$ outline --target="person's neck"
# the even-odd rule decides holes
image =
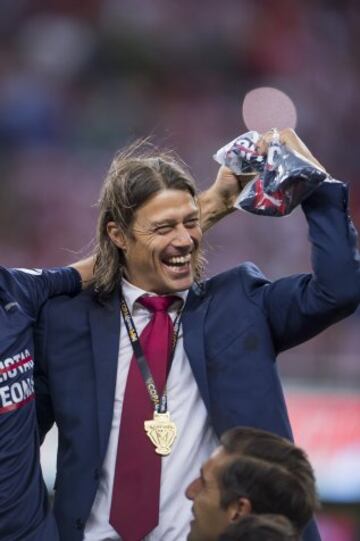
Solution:
[[[127,277],[123,275],[122,280],[127,289],[133,290],[137,290],[138,296],[146,294],[163,296],[168,295],[177,295],[185,300],[187,297],[189,289],[178,291],[163,291],[161,292],[145,290],[144,288],[133,282]]]
[[[174,294],[174,292],[172,291],[159,291],[149,290],[136,283],[136,281],[133,281],[126,276],[123,276],[122,280],[130,287],[135,288],[140,290],[144,293],[162,296],[167,295]]]

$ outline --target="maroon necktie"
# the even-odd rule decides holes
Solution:
[[[144,429],[144,421],[152,419],[154,409],[135,357],[133,356],[131,362],[125,390],[118,443],[113,490],[110,514],[110,523],[121,536],[123,541],[140,541],[157,526],[159,518],[159,506],[161,463],[161,458],[156,452]],[[137,300],[155,314],[140,335],[140,342],[160,396],[165,388],[173,331],[173,325],[167,311],[171,304],[180,298],[175,296],[162,297],[146,296]]]

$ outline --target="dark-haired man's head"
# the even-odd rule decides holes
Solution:
[[[241,519],[241,520],[229,525],[224,532],[218,539],[218,541],[300,541],[299,535],[288,519],[280,515],[270,515],[272,514],[263,515],[249,514]]]
[[[302,531],[317,507],[317,500],[313,470],[304,452],[286,439],[265,431],[253,428],[239,427],[226,432],[222,437],[220,446],[203,466],[201,470],[201,475],[190,484],[186,492],[187,497],[193,501],[193,516],[188,541],[209,541],[216,540],[229,524],[237,522],[250,513],[260,514],[267,513],[284,515],[289,519],[298,532]]]

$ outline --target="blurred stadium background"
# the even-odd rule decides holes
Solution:
[[[270,86],[285,92],[298,110],[297,132],[334,177],[351,183],[351,209],[354,221],[360,227],[359,133],[360,129],[360,6],[358,0],[209,0],[205,2],[161,0],[2,0],[0,24],[0,226],[1,264],[8,266],[50,266],[68,263],[87,252],[95,231],[97,195],[114,151],[137,138],[150,135],[157,144],[175,149],[188,164],[202,189],[211,182],[218,168],[210,156],[222,145],[246,130],[242,116],[242,103],[246,94],[255,87]],[[278,366],[286,382],[286,392],[298,442],[306,447],[316,469],[323,506],[320,522],[325,541],[352,541],[360,539],[360,368],[359,355],[360,311],[310,342],[281,355]],[[247,259],[256,262],[270,278],[309,270],[309,249],[304,218],[299,210],[281,220],[252,216],[239,211],[220,224],[208,235],[206,244],[209,276]],[[55,433],[42,453],[48,484],[54,476]]]

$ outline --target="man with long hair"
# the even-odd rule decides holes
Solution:
[[[141,539],[174,541],[186,539],[191,506],[183,496],[185,488],[217,445],[222,433],[235,425],[260,427],[291,439],[292,435],[275,361],[277,354],[310,338],[354,311],[360,300],[360,272],[355,232],[348,216],[346,187],[341,183],[324,183],[303,204],[312,243],[313,274],[300,274],[270,282],[253,263],[246,263],[203,282],[201,275],[203,260],[201,248],[203,228],[201,217],[205,209],[209,224],[229,212],[239,191],[238,180],[228,169],[222,167],[213,186],[198,199],[193,179],[182,163],[171,156],[136,150],[115,156],[100,196],[94,285],[72,300],[66,297],[47,302],[39,327],[38,353],[40,360],[37,387],[38,418],[42,437],[56,420],[59,431],[56,489],[54,509],[62,541],[137,541]],[[315,159],[292,130],[282,130],[280,140],[314,163]],[[304,534],[307,541],[320,539],[313,522]]]

